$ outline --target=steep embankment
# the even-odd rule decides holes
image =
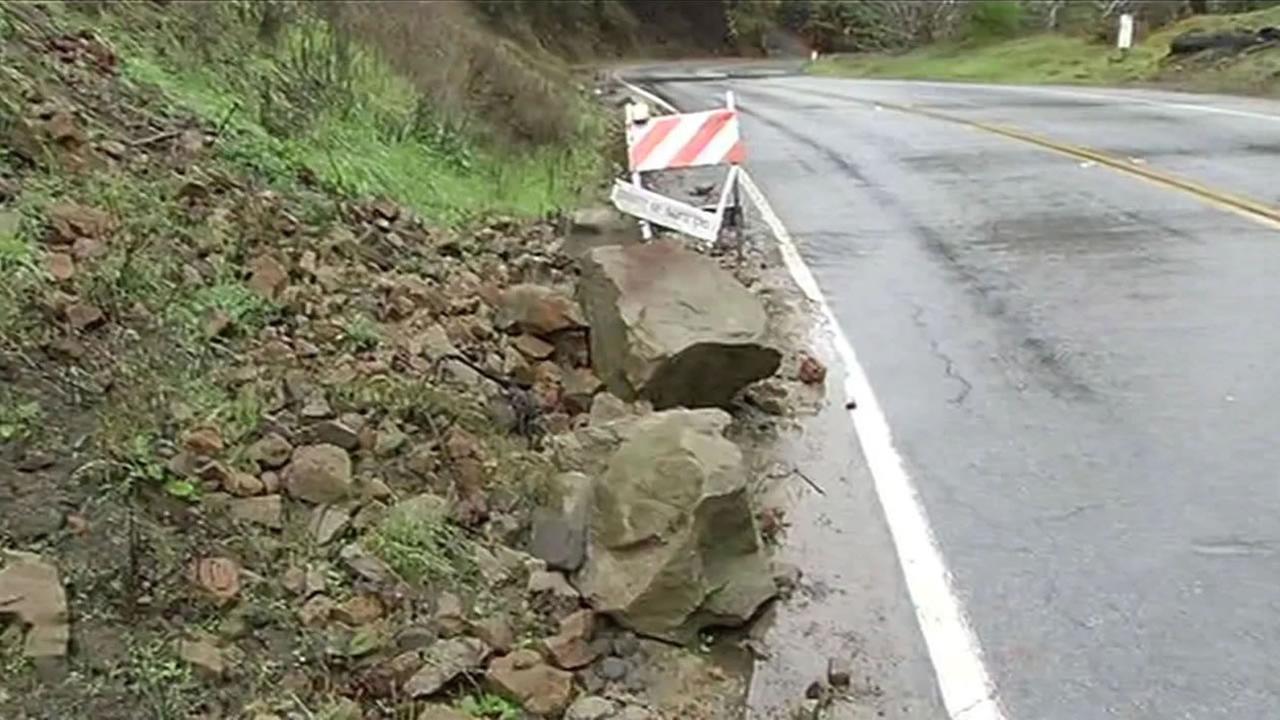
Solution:
[[[1193,31],[1216,32],[1257,29],[1280,24],[1280,7],[1246,14],[1200,16],[1177,22],[1152,32],[1127,53],[1121,53],[1108,44],[1066,34],[1045,34],[993,43],[941,43],[897,55],[877,54],[834,56],[811,66],[814,73],[861,77],[956,80],[1003,83],[1046,83],[1112,85],[1131,83],[1158,83],[1191,90],[1280,95],[1280,45],[1274,42],[1239,51],[1212,50],[1170,58],[1170,43],[1175,37]]]

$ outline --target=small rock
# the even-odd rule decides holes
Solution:
[[[206,338],[214,338],[222,335],[230,328],[233,323],[232,317],[224,311],[219,309],[214,309],[206,320],[204,328],[204,334]]]
[[[357,542],[352,542],[344,546],[340,553],[340,557],[350,570],[368,581],[380,584],[390,582],[397,579],[395,572],[383,561],[367,551]]]
[[[74,260],[70,254],[60,253],[50,253],[46,258],[46,269],[52,278],[57,282],[65,282],[70,280],[75,276],[76,270]]]
[[[576,368],[563,375],[562,399],[567,410],[572,413],[581,413],[588,412],[592,406],[594,398],[603,388],[603,383],[589,368]]]
[[[573,674],[544,664],[538,654],[530,650],[520,650],[494,660],[486,673],[486,679],[495,692],[521,704],[524,709],[533,714],[554,716],[560,714],[569,704],[573,691]]]
[[[396,636],[396,644],[399,649],[406,651],[424,649],[436,641],[436,634],[428,628],[418,625],[403,628]]]
[[[332,445],[350,451],[357,449],[359,445],[359,427],[353,427],[346,422],[345,415],[343,419],[324,421],[312,427],[310,433],[312,438],[318,443]]]
[[[297,566],[290,566],[283,574],[280,581],[282,586],[288,592],[295,595],[299,595],[303,593],[305,580],[305,570]]]
[[[68,305],[64,310],[64,316],[70,325],[77,331],[83,331],[90,330],[102,324],[105,320],[105,316],[96,306],[81,302],[76,302]]]
[[[508,617],[501,613],[492,614],[480,621],[470,625],[469,630],[471,634],[485,642],[489,646],[498,652],[503,653],[510,652],[515,646],[516,638]]]
[[[584,327],[585,323],[580,309],[575,301],[567,296],[549,288],[532,284],[520,284],[507,289],[499,297],[495,320],[502,329],[515,329],[541,336],[546,336],[559,331]]]
[[[363,483],[361,493],[363,497],[374,500],[387,500],[392,498],[394,493],[388,485],[382,479],[376,478],[370,478]]]
[[[94,208],[74,203],[59,203],[50,209],[48,217],[53,234],[52,240],[59,243],[70,244],[79,237],[99,237],[109,232],[113,224],[111,216],[105,212]]]
[[[202,674],[212,678],[219,678],[224,674],[226,669],[222,651],[211,643],[203,641],[184,640],[179,643],[178,652],[181,659],[194,667]]]
[[[330,542],[342,532],[349,525],[353,508],[348,505],[326,505],[315,508],[312,513],[308,528],[309,533],[317,544],[324,545]]]
[[[594,613],[590,610],[580,610],[570,615],[560,622],[560,633],[543,641],[543,646],[548,658],[558,667],[569,670],[586,666],[597,658],[598,652],[592,647],[590,642],[594,625]]]
[[[248,497],[260,495],[265,492],[265,485],[256,477],[247,473],[231,472],[223,483],[223,489],[230,494],[239,497]]]
[[[66,655],[70,634],[68,620],[66,595],[57,568],[37,555],[23,552],[5,551],[0,554],[4,562],[0,572],[0,615],[15,615],[27,630],[22,653],[27,658],[60,658]]]
[[[632,412],[626,402],[608,392],[602,392],[593,396],[589,413],[589,424],[594,427],[602,425],[631,416]]]
[[[218,429],[210,426],[201,426],[188,431],[183,437],[183,447],[197,457],[214,457],[223,451],[224,447],[223,439]]]
[[[483,642],[474,638],[457,638],[438,642],[423,652],[424,666],[405,683],[402,690],[412,698],[419,698],[431,695],[439,691],[460,674],[479,668],[488,652]]]
[[[250,276],[247,283],[250,289],[263,298],[270,301],[276,300],[288,285],[288,273],[286,269],[281,263],[267,255],[262,255],[252,260],[249,264],[248,269]]]
[[[324,393],[316,392],[309,397],[300,411],[301,416],[308,419],[323,419],[331,417],[333,413],[332,409]]]
[[[613,716],[615,708],[611,701],[603,697],[587,695],[579,698],[565,711],[564,720],[604,720]]]
[[[319,444],[300,447],[294,450],[291,462],[287,469],[287,489],[292,496],[310,502],[319,504],[336,502],[352,495],[353,487],[351,461],[346,451],[340,447],[328,444]]]
[[[387,457],[395,454],[409,438],[392,419],[386,419],[376,432],[374,444],[374,451],[378,456]]]
[[[615,657],[607,657],[600,662],[595,668],[597,674],[603,679],[610,682],[618,682],[625,678],[629,670],[628,665],[625,661]]]
[[[526,591],[531,596],[535,606],[556,617],[565,616],[577,610],[581,599],[579,592],[567,581],[563,574],[556,572],[542,570],[531,572]]]
[[[277,494],[280,490],[280,481],[278,473],[271,471],[267,471],[262,473],[259,479],[263,484],[265,493],[270,494]]]
[[[523,356],[532,360],[545,360],[553,354],[555,350],[555,346],[535,336],[526,334],[518,337],[513,341],[513,345]]]
[[[433,621],[440,634],[446,637],[450,637],[462,634],[466,630],[467,624],[462,604],[458,596],[452,593],[446,592],[440,595],[437,601],[437,606],[433,617]]]
[[[248,450],[248,457],[261,467],[274,469],[285,465],[289,460],[293,449],[291,444],[282,436],[276,433],[268,433],[250,446]]]
[[[830,685],[837,688],[845,688],[849,687],[852,677],[852,664],[848,658],[840,657],[832,657],[828,659],[827,674],[827,680]]]
[[[303,625],[310,627],[322,624],[328,621],[336,608],[334,601],[326,595],[316,595],[308,600],[298,611],[299,618]]]
[[[219,604],[229,603],[239,595],[241,568],[235,560],[224,557],[210,557],[195,560],[190,564],[188,571],[191,581]]]
[[[333,616],[339,621],[352,626],[364,625],[382,617],[384,610],[382,603],[376,595],[368,594],[355,595],[334,609]]]
[[[797,372],[797,377],[801,382],[811,385],[821,384],[825,381],[827,370],[824,364],[808,353],[804,353],[801,357]]]
[[[611,651],[613,655],[620,657],[628,657],[637,653],[640,649],[640,644],[638,638],[633,634],[624,632],[619,634],[612,639],[611,644]]]
[[[254,497],[248,497],[231,500],[227,506],[228,512],[233,519],[263,526],[272,529],[282,529],[284,525],[282,497],[277,494]]]

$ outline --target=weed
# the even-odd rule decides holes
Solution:
[[[343,332],[343,342],[352,352],[367,351],[376,349],[383,339],[378,324],[365,315],[354,313],[344,318],[341,324]]]
[[[161,641],[152,641],[131,647],[128,664],[123,668],[123,680],[129,689],[149,711],[147,717],[156,720],[182,720],[192,716],[198,687],[189,668],[177,658],[172,644]]]
[[[483,718],[491,720],[516,720],[523,716],[519,705],[505,698],[489,693],[480,693],[463,697],[458,703],[457,707],[462,712],[474,718]]]
[[[439,582],[467,585],[474,584],[478,570],[469,542],[456,527],[450,526],[442,513],[401,511],[391,513],[366,539],[369,549],[380,557],[405,580],[416,583]]]
[[[33,435],[43,415],[39,402],[31,401],[29,402],[6,402],[0,405],[0,442],[25,439]]]

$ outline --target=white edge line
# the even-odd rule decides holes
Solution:
[[[979,644],[960,601],[954,591],[951,578],[918,493],[894,445],[890,427],[855,352],[787,230],[747,171],[738,173],[744,190],[762,215],[777,240],[785,264],[801,291],[819,307],[834,347],[845,368],[844,391],[847,399],[856,399],[857,407],[850,415],[888,525],[909,594],[932,663],[942,699],[951,720],[1008,720],[985,664]],[[671,112],[679,112],[671,103],[618,77],[619,83]]]
[[[847,398],[856,400],[857,408],[849,411],[884,513],[948,715],[953,720],[1008,720],[985,665],[980,646],[959,600],[952,587],[951,577],[916,489],[894,444],[890,427],[853,348],[784,225],[750,176],[744,170],[740,175],[745,192],[759,210],[777,240],[787,269],[806,296],[819,307],[836,351],[846,370],[844,389]]]
[[[643,88],[628,82],[619,76],[615,76],[619,83],[634,93],[671,113],[679,113],[678,109],[670,102],[651,92]]]

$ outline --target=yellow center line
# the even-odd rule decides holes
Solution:
[[[1145,166],[1136,165],[1128,160],[1099,151],[1053,140],[1005,126],[967,119],[915,106],[873,101],[867,101],[884,108],[962,125],[1031,144],[1071,157],[1094,162],[1146,180],[1154,184],[1187,192],[1214,206],[1254,220],[1274,229],[1280,229],[1280,210],[1251,199],[1214,189],[1197,182]]]

